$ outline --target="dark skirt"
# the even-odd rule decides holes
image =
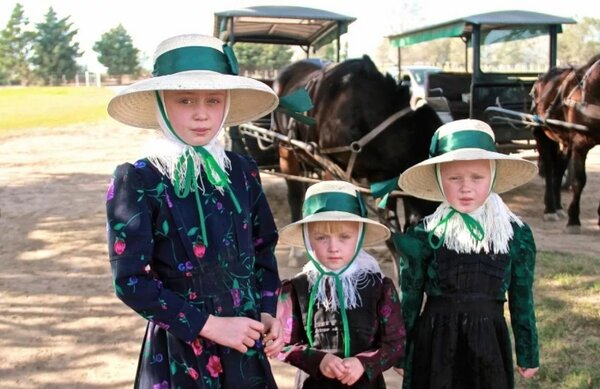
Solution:
[[[354,385],[350,386],[343,384],[338,379],[330,379],[323,376],[317,377],[312,377],[303,371],[298,369],[295,380],[295,388],[302,389],[385,389],[386,387],[385,380],[383,375],[378,376],[374,381],[369,381],[366,372]]]
[[[471,298],[465,299],[454,296],[450,297],[429,297],[424,310],[419,318],[416,327],[412,376],[412,388],[499,389],[514,388],[512,353],[509,334],[503,314],[503,302],[485,298]]]

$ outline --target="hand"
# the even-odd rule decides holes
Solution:
[[[246,353],[250,347],[254,347],[256,340],[260,339],[264,330],[264,326],[261,322],[245,317],[219,317],[210,315],[199,335],[220,345],[232,348],[242,353]]]
[[[532,368],[523,368],[519,366],[517,366],[517,370],[519,374],[523,377],[527,379],[531,378],[538,372],[539,368],[540,367]]]
[[[347,385],[354,385],[360,378],[364,372],[364,367],[358,358],[354,357],[343,359],[342,363],[346,369],[346,373],[340,380],[341,383]]]
[[[276,356],[280,353],[284,346],[283,327],[280,320],[274,317],[267,313],[261,313],[261,321],[264,326],[265,330],[265,335],[263,339],[263,343],[265,346],[265,353],[267,357],[272,358]]]
[[[342,364],[342,359],[338,357],[333,354],[327,353],[322,360],[319,367],[323,375],[328,378],[333,379],[339,379],[343,378],[346,373],[346,367]]]
[[[393,369],[396,373],[402,377],[404,377],[404,369],[402,368],[398,368],[394,367]]]

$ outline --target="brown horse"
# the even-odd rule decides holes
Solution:
[[[350,59],[336,65],[327,65],[319,61],[305,60],[294,63],[281,70],[272,87],[281,97],[301,88],[307,88],[315,107],[307,114],[317,122],[309,126],[278,112],[273,115],[272,126],[274,130],[314,146],[318,153],[332,163],[324,167],[312,160],[311,156],[295,148],[280,147],[280,165],[282,172],[297,176],[307,172],[350,181],[372,183],[396,178],[408,167],[427,158],[430,140],[434,131],[441,125],[441,121],[433,109],[426,105],[414,112],[410,107],[410,92],[407,87],[399,85],[392,76],[381,74],[368,56],[357,59]],[[412,198],[404,198],[405,225],[414,223],[434,210],[436,204]],[[288,201],[293,222],[301,218],[301,206],[306,184],[288,179]],[[390,207],[394,208],[397,201],[389,201]]]
[[[534,132],[546,183],[545,196],[545,218],[552,218],[552,215],[560,215],[562,211],[560,200],[561,181],[569,160],[573,162],[573,178],[571,183],[572,199],[568,209],[567,232],[579,233],[581,225],[579,216],[581,194],[586,183],[585,161],[589,150],[600,143],[600,55],[596,55],[582,67],[553,68],[539,77],[533,86],[531,93],[533,99],[532,112],[543,120],[552,119],[585,126],[586,130],[573,129],[566,126],[546,124]],[[600,204],[598,210],[598,224],[600,227]]]

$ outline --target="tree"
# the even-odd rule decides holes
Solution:
[[[570,64],[579,66],[584,65],[591,58],[600,52],[600,19],[584,17],[577,24],[567,25],[563,26],[563,33],[559,34],[558,43],[558,65],[565,66]]]
[[[119,84],[121,84],[122,75],[128,74],[137,75],[140,70],[140,65],[138,57],[139,50],[133,46],[132,38],[120,23],[118,26],[110,30],[102,35],[100,40],[94,43],[93,50],[99,54],[98,61],[107,68],[108,75],[119,77]]]
[[[235,53],[241,69],[249,72],[262,71],[270,71],[281,68],[290,63],[293,53],[290,47],[285,45],[266,44],[236,43],[233,47]]]
[[[59,19],[51,6],[45,16],[45,20],[41,23],[36,24],[37,32],[33,41],[33,50],[34,54],[31,61],[35,66],[35,72],[43,81],[45,85],[57,85],[62,78],[72,79],[78,70],[78,66],[75,59],[79,57],[84,53],[79,51],[79,43],[72,41],[79,30],[72,28],[72,23],[67,22],[70,16]]]
[[[30,31],[25,31],[29,21],[24,15],[23,5],[17,3],[14,8],[5,29],[0,32],[0,83],[5,83],[12,84],[17,82],[24,86],[31,81],[31,71],[29,63],[29,58],[31,50],[31,41],[34,34]]]

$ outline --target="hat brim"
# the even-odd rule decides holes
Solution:
[[[187,71],[164,76],[154,77],[134,83],[123,90],[109,102],[108,113],[115,119],[125,124],[137,127],[157,129],[161,127],[157,121],[155,91],[168,90],[230,90],[230,109],[224,124],[225,127],[237,125],[255,120],[268,114],[278,106],[278,98],[275,92],[267,85],[259,81],[246,77],[222,74],[210,71]]]
[[[441,201],[445,200],[439,189],[435,174],[435,165],[440,163],[464,160],[496,160],[496,180],[493,192],[502,193],[524,184],[534,178],[538,171],[537,165],[530,161],[515,156],[473,148],[466,148],[445,153],[439,156],[428,159],[406,170],[399,178],[398,185],[406,193],[416,197],[434,201]]]
[[[378,222],[367,218],[363,218],[346,212],[334,211],[322,212],[310,215],[301,220],[286,226],[279,231],[279,242],[295,247],[305,248],[303,237],[303,225],[307,223],[327,221],[360,222],[364,223],[365,231],[365,236],[363,242],[363,247],[370,247],[381,243],[387,240],[390,236],[390,232],[388,228]]]

